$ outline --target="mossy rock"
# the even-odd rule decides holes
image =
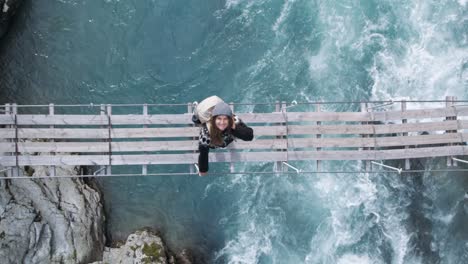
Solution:
[[[161,256],[162,247],[158,244],[153,242],[149,246],[146,242],[144,245],[142,249],[142,253],[146,255],[148,257],[146,257],[141,260],[145,263],[150,263],[159,259]]]
[[[146,257],[142,258],[142,263],[145,264],[151,264],[152,262],[151,258],[149,257]]]

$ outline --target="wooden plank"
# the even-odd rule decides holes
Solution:
[[[381,137],[369,138],[362,138],[356,137],[338,138],[291,138],[287,141],[290,149],[299,148],[325,148],[352,147],[361,148],[390,147],[420,145],[442,144],[455,143],[464,143],[464,138],[468,138],[468,133],[455,133],[451,134],[424,135],[410,136]]]
[[[401,124],[375,125],[322,125],[318,126],[310,125],[293,125],[289,126],[289,135],[296,135],[335,134],[371,134],[375,131],[376,134],[387,134],[408,132],[437,131],[464,129],[468,129],[468,120],[453,120],[453,121]],[[83,139],[105,139],[109,136],[107,129],[101,128],[92,129],[76,128],[57,128],[53,129],[43,128],[20,128],[18,131],[19,138],[32,138],[45,139],[49,138],[62,139],[82,138]],[[193,127],[177,127],[173,128],[113,128],[111,132],[113,138],[132,138],[171,137],[182,137],[197,136],[199,128]],[[286,128],[281,126],[252,126],[255,136],[273,136],[286,134]],[[16,137],[14,128],[0,128],[0,138],[9,139]]]
[[[346,138],[289,138],[287,144],[285,139],[258,139],[251,142],[237,141],[228,146],[227,149],[286,149],[288,143],[290,149],[301,148],[359,147],[388,147],[433,144],[462,143],[468,138],[468,133],[451,133],[449,134],[406,136],[365,138],[350,137]],[[23,153],[40,152],[104,152],[108,151],[108,142],[18,142],[19,152]],[[194,140],[182,140],[180,141],[152,141],[112,142],[111,147],[113,152],[150,151],[165,151],[196,150],[198,147],[198,142]],[[12,142],[2,142],[0,145],[0,152],[15,152],[15,144]]]
[[[185,113],[183,114],[172,114],[150,115],[112,115],[112,119],[113,125],[130,124],[139,125],[144,124],[148,125],[161,124],[169,125],[174,124],[188,124],[192,123],[190,114]]]
[[[287,152],[236,152],[232,153],[226,152],[214,152],[210,153],[209,162],[271,162],[287,160]],[[198,158],[198,154],[196,157]]]
[[[46,139],[50,138],[61,139],[72,139],[76,138],[83,139],[108,139],[108,128],[59,128],[52,129],[40,128],[23,128],[18,130],[19,138],[27,138]],[[181,127],[176,127],[172,128],[111,128],[111,138],[134,138],[169,137],[186,137],[195,135],[199,132],[197,128]],[[0,129],[0,138],[9,138],[14,137],[14,130]]]
[[[284,122],[285,120],[282,114],[282,113],[278,112],[270,113],[236,113],[244,123],[273,123]]]
[[[108,152],[109,146],[107,142],[18,142],[19,153],[50,152],[69,152],[76,153],[99,152]],[[113,153],[119,152],[150,151],[194,151],[198,150],[198,140],[181,140],[179,141],[143,141],[121,142],[111,142],[111,148]],[[229,145],[226,149],[238,150],[253,149],[261,149],[286,148],[287,144],[286,139],[258,139],[250,142],[238,141]],[[0,152],[15,152],[15,144],[12,142],[0,142]]]
[[[347,122],[354,121],[358,122],[383,121],[387,121],[407,119],[443,118],[449,116],[468,116],[468,106],[458,106],[454,107],[411,110],[403,111],[390,111],[365,113],[357,112],[288,112],[287,116],[288,122],[306,122],[329,121],[342,121]],[[20,114],[18,117],[18,125],[107,125],[107,117],[103,115],[33,115]],[[191,114],[185,113],[183,114],[136,115],[131,114],[127,115],[113,115],[112,118],[113,125],[143,125],[164,124],[168,125],[173,124],[191,124]],[[266,123],[285,122],[282,113],[276,112],[274,113],[239,113],[240,118],[247,123]],[[12,125],[14,122],[14,115],[0,115],[0,125]]]
[[[34,115],[24,115],[18,115],[18,124],[21,125],[107,125],[108,121],[106,115],[42,115],[38,114]],[[112,115],[112,125],[160,125],[183,124],[191,124],[191,114],[185,113],[183,114],[169,114],[147,115],[135,115],[131,114],[127,115]],[[240,113],[239,115],[242,120],[247,123],[270,123],[284,119],[280,113]],[[14,124],[14,119],[13,115],[2,115],[0,118],[0,125],[9,125]]]
[[[313,151],[266,152],[234,152],[236,153],[222,152],[210,153],[210,162],[255,162],[264,161],[275,162],[289,159],[290,160],[393,160],[409,158],[425,158],[462,155],[468,155],[468,146],[446,146],[444,147],[436,147],[390,150],[371,150],[358,152],[356,151],[323,151],[319,152]],[[55,165],[59,166],[68,165],[104,165],[108,164],[108,155],[58,155],[54,156],[19,156],[19,166],[32,165]],[[188,164],[195,163],[199,154],[190,153],[185,154],[166,154],[144,155],[113,155],[112,165],[174,164]],[[0,166],[15,166],[15,157],[9,156],[0,156]]]
[[[330,122],[335,121],[351,122],[353,121],[357,122],[388,121],[394,121],[404,119],[415,119],[438,118],[442,118],[448,116],[454,116],[458,114],[458,116],[464,116],[468,115],[468,106],[459,106],[457,107],[426,109],[408,110],[403,112],[399,111],[367,112],[288,112],[288,122],[309,122],[326,121]]]
[[[429,109],[425,109],[407,110],[403,112],[401,111],[391,111],[377,112],[373,112],[372,115],[373,120],[382,121],[395,121],[403,119],[415,119],[438,118],[444,118],[448,116],[464,116],[468,115],[468,106],[459,106],[455,107],[437,108]]]
[[[280,126],[252,126],[248,125],[254,130],[254,136],[285,136],[287,133],[287,128],[284,126],[278,125]]]
[[[61,152],[59,153],[68,152],[78,153],[95,152],[108,152],[109,148],[109,142],[20,142],[19,147],[20,151],[28,153],[35,152]],[[125,151],[123,152],[140,151],[161,151],[170,150],[174,151],[185,150],[192,150],[199,146],[192,141],[157,141],[145,142],[142,141],[138,142],[111,142],[112,152],[118,152]],[[7,147],[7,144],[0,143],[0,147]]]
[[[6,152],[10,153],[14,153],[15,151],[15,143],[13,142],[0,142],[0,153],[6,153]],[[21,152],[21,150],[19,147],[19,151]],[[21,144],[20,142],[19,145]]]
[[[19,162],[20,166],[57,165],[57,166],[76,165],[108,165],[108,155],[57,155],[55,156],[19,156]],[[198,158],[198,153],[188,153],[184,154],[165,154],[143,155],[112,155],[112,165],[136,165],[169,164],[192,164],[197,162]],[[224,152],[209,153],[209,158],[210,162],[272,162],[284,160],[287,158],[286,152],[236,152],[234,153]],[[0,156],[0,166],[14,166],[15,162],[14,157],[8,156]]]
[[[47,115],[18,115],[18,124],[21,125],[107,125],[108,120],[106,115],[53,115],[55,116]],[[159,115],[112,115],[112,125],[140,125],[145,124],[149,125],[160,124],[188,124],[191,122],[190,115],[186,114],[163,114]],[[0,124],[11,124],[15,121],[9,116],[0,117]]]
[[[394,112],[373,112],[369,113],[351,112],[288,112],[287,117],[289,122],[306,122],[329,121],[355,122],[386,121],[391,121],[400,119],[431,118],[439,118],[447,116],[453,116],[458,112],[459,116],[468,115],[468,110],[461,106],[456,108],[448,108],[434,109],[412,110]],[[18,115],[18,125],[107,125],[107,117],[104,115]],[[190,124],[191,120],[189,114],[168,114],[166,115],[112,115],[112,121],[113,125],[151,125],[162,124],[166,125],[177,124]],[[242,120],[247,123],[266,123],[283,122],[285,118],[279,113],[241,113],[240,115]],[[14,119],[13,115],[0,115],[0,125],[14,125]]]
[[[7,125],[14,125],[15,121],[14,119],[14,115],[10,112],[11,110],[7,110],[9,111],[5,113],[6,114],[0,116],[0,126]],[[8,109],[11,107],[9,106],[11,105],[7,104]],[[11,113],[9,115],[8,112],[9,112]]]
[[[394,160],[410,158],[426,158],[450,156],[461,155],[468,155],[468,146],[445,146],[443,147],[436,147],[420,148],[406,149],[386,150],[382,150],[352,151],[323,151],[319,152],[313,151],[292,151],[288,152],[288,156],[289,160]]]
[[[108,128],[56,128],[52,129],[48,128],[21,128],[17,130],[19,138],[34,139],[47,139],[51,138],[58,139],[108,139]],[[160,137],[164,138],[181,137],[198,137],[199,131],[199,127],[174,127],[172,128],[111,128],[111,134],[112,138],[156,138]],[[261,127],[259,126],[252,126],[255,136],[265,136],[282,135],[286,134],[286,127],[270,126]],[[11,128],[0,128],[0,138],[15,138],[15,130]]]
[[[198,136],[199,128],[193,127],[175,127],[171,128],[112,128],[111,133],[112,138],[162,138],[183,137],[189,137]]]
[[[371,117],[369,113],[351,112],[287,112],[287,118],[289,122],[309,122],[332,121],[344,121],[348,122],[355,121],[371,121]]]
[[[318,126],[314,125],[289,125],[289,135],[297,135],[336,134],[347,134],[345,135],[354,134],[388,134],[410,132],[421,132],[425,131],[429,132],[434,131],[444,131],[450,129],[468,129],[468,120],[459,120],[455,121],[426,122],[418,123],[394,124],[370,125],[363,125],[359,124],[351,125],[322,125]]]

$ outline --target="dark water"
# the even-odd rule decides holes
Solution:
[[[0,103],[15,102],[20,104],[147,103],[187,103],[215,94],[229,101],[241,103],[287,101],[394,99],[443,99],[447,94],[468,100],[468,10],[466,1],[316,1],[116,1],[32,1],[25,1],[9,33],[0,45]],[[122,239],[135,229],[146,225],[160,229],[175,251],[189,247],[201,262],[222,263],[468,263],[468,221],[466,199],[467,175],[429,172],[433,169],[445,167],[444,160],[430,160],[416,165],[428,171],[417,175],[376,174],[262,175],[227,175],[207,178],[189,177],[132,177],[101,180],[109,216],[109,229],[113,238]],[[326,170],[359,170],[357,162],[329,162],[324,164]],[[237,165],[236,170],[271,171],[271,164]],[[235,110],[242,112],[273,111],[266,107],[242,106]],[[151,109],[152,112],[178,113],[187,109],[169,107]],[[351,110],[358,105],[329,105],[326,110]],[[297,164],[304,170],[313,169],[313,161]],[[137,168],[112,168],[121,172],[137,172]],[[186,166],[166,170],[187,171]],[[410,108],[422,107],[413,103]]]

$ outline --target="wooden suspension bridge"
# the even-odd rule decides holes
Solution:
[[[368,171],[372,163],[384,166],[383,160],[403,160],[405,170],[411,169],[410,159],[422,158],[447,157],[447,166],[457,165],[457,161],[464,162],[463,156],[468,155],[468,105],[463,105],[453,97],[447,97],[445,101],[438,101],[440,107],[408,110],[406,101],[389,102],[400,105],[398,110],[378,111],[368,102],[362,102],[360,112],[327,112],[322,109],[323,102],[310,103],[316,108],[311,112],[295,112],[284,102],[277,102],[275,111],[266,113],[237,113],[243,121],[253,128],[255,139],[251,142],[236,141],[227,148],[210,152],[210,162],[222,162],[231,164],[231,174],[236,162],[272,162],[277,170],[297,169],[289,163],[296,161],[316,161],[317,172],[321,170],[321,160],[361,160]],[[191,121],[193,104],[188,102],[185,114],[149,114],[147,104],[139,105],[141,114],[112,114],[113,105],[100,105],[100,111],[95,114],[55,114],[56,105],[47,105],[47,113],[40,114],[20,113],[21,105],[5,104],[4,114],[0,114],[0,168],[10,176],[18,175],[21,167],[42,165],[51,167],[50,175],[54,176],[56,166],[100,166],[100,174],[112,175],[111,166],[138,165],[142,168],[141,174],[147,174],[149,165],[178,164],[188,164],[192,174],[196,168],[199,130]]]

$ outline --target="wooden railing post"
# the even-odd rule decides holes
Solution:
[[[372,168],[372,164],[370,160],[364,160],[366,161],[362,161],[364,165],[364,170],[367,172],[371,170]],[[367,102],[361,102],[361,112],[366,113],[368,112],[368,106]],[[370,136],[366,134],[361,136],[364,138],[368,138]],[[361,122],[361,124],[365,125],[369,124],[369,122]],[[369,148],[367,147],[363,147],[362,150],[369,150]],[[372,125],[374,125],[373,123]]]
[[[234,171],[234,163],[232,162],[230,162],[230,172],[233,173]],[[229,105],[233,114],[234,114],[234,103],[232,102],[230,102]],[[231,152],[231,156],[234,151],[234,150],[231,149],[229,151]]]
[[[316,170],[317,172],[321,172],[322,167],[321,160],[316,160]],[[317,113],[321,112],[321,104],[319,103],[315,105],[315,110]],[[316,124],[317,126],[321,126],[322,121],[317,121]],[[321,134],[317,133],[316,136],[317,139],[321,138],[322,136]],[[317,147],[316,150],[318,153],[321,149],[321,147]]]
[[[148,116],[148,105],[145,103],[143,106],[143,114],[145,117]],[[142,175],[146,175],[147,173],[147,165],[145,164],[143,165],[142,166]],[[148,126],[146,123],[142,126],[145,128],[149,127]],[[145,139],[144,137],[144,141],[147,141],[146,137]],[[147,154],[147,152],[143,152],[146,154]]]
[[[108,104],[106,108],[107,110],[108,126],[107,124],[108,132],[108,137],[109,147],[108,151],[109,159],[108,165],[106,167],[106,173],[107,175],[111,175],[112,173],[111,169],[112,165],[112,146],[111,148],[112,141],[112,137],[111,133],[112,129],[112,118],[111,120],[112,112],[112,108],[111,104]]]
[[[281,106],[282,110],[283,108],[284,114],[287,118],[287,106],[286,101],[283,101]],[[288,126],[287,122],[282,123],[282,124],[285,128],[286,126],[286,135],[284,135],[280,138],[287,140],[289,139],[287,137],[288,129],[287,125]],[[288,170],[288,166],[284,166],[282,162],[281,164],[282,168],[282,172],[283,171],[287,172]],[[286,152],[288,151],[288,149],[284,149],[281,151]],[[285,160],[284,162],[289,162],[289,160]]]
[[[188,103],[187,106],[187,112],[190,114],[192,114],[194,109],[193,108],[193,103]],[[189,170],[190,174],[193,174],[194,172],[194,168],[193,164],[189,164]],[[194,127],[195,125],[195,123],[194,125],[192,121],[192,124],[188,125],[191,127]],[[189,139],[196,140],[196,137],[193,137]],[[193,152],[194,153],[196,153],[195,149]]]
[[[449,108],[453,106],[454,104],[455,97],[451,96],[446,96],[446,107]],[[447,156],[447,160],[446,162],[448,167],[453,166],[457,166],[457,165],[456,161],[452,159],[452,156]],[[448,116],[447,115],[446,120],[455,120],[458,118],[455,116]],[[446,130],[446,133],[451,133],[458,132],[457,130]],[[454,144],[448,144],[450,146]]]
[[[5,115],[12,115],[11,111],[11,107],[9,103],[8,103],[6,104],[5,105]],[[5,172],[7,172],[7,177],[11,177],[12,175],[12,171],[13,167],[8,167],[5,169],[9,169]],[[10,156],[16,155],[12,152],[8,152],[10,153],[6,153],[6,155]],[[9,139],[7,139],[7,142],[13,142],[13,140]],[[12,128],[12,126],[10,125],[8,125],[5,127]]]
[[[100,107],[100,114],[103,118],[106,114],[106,108],[104,104],[101,104]],[[99,166],[98,172],[99,171],[101,171],[97,174],[106,174],[106,166]],[[103,142],[107,142],[107,140],[102,140]],[[101,126],[101,128],[105,128],[105,126]],[[103,152],[102,154],[104,154]]]
[[[454,166],[458,166],[457,160],[452,159],[453,156],[450,157],[450,158],[452,162],[453,167]],[[455,101],[457,101],[457,97],[456,96],[452,96],[452,106],[456,105],[455,104]],[[456,114],[453,118],[453,120],[457,120],[457,116]],[[452,131],[455,133],[456,133],[460,132],[457,130]],[[454,144],[457,145],[459,144]],[[451,145],[453,145],[452,143]]]
[[[18,161],[19,157],[18,146],[18,127],[17,120],[18,108],[16,103],[13,103],[12,108],[12,114],[14,115],[15,121],[15,126],[14,124],[15,132],[15,149],[16,165],[13,169],[12,171],[13,175],[18,176],[20,176],[20,169]]]
[[[404,112],[407,110],[407,105],[406,100],[402,100],[401,105],[401,111]],[[410,161],[409,159],[405,159],[405,170],[410,170]],[[402,124],[406,124],[407,123],[407,119],[402,119]],[[408,134],[407,132],[403,132],[402,135],[404,136],[408,136]],[[409,146],[405,146],[405,149],[409,149]]]
[[[49,168],[49,172],[50,176],[55,176],[56,174],[56,166],[50,166]],[[54,109],[54,105],[55,104],[51,103],[49,105],[49,115],[53,116],[55,113]],[[52,151],[51,156],[54,156],[55,154],[55,152],[53,152]],[[52,125],[49,127],[52,129],[55,127]],[[50,142],[54,142],[54,139],[50,139]]]
[[[280,101],[276,101],[275,106],[275,111],[281,113],[281,106]],[[276,164],[276,170],[277,172],[282,171],[282,163],[281,161],[277,161]],[[277,139],[283,138],[280,136],[276,136]],[[282,125],[282,123],[276,123],[276,125]],[[276,149],[276,151],[282,151],[282,149]]]

